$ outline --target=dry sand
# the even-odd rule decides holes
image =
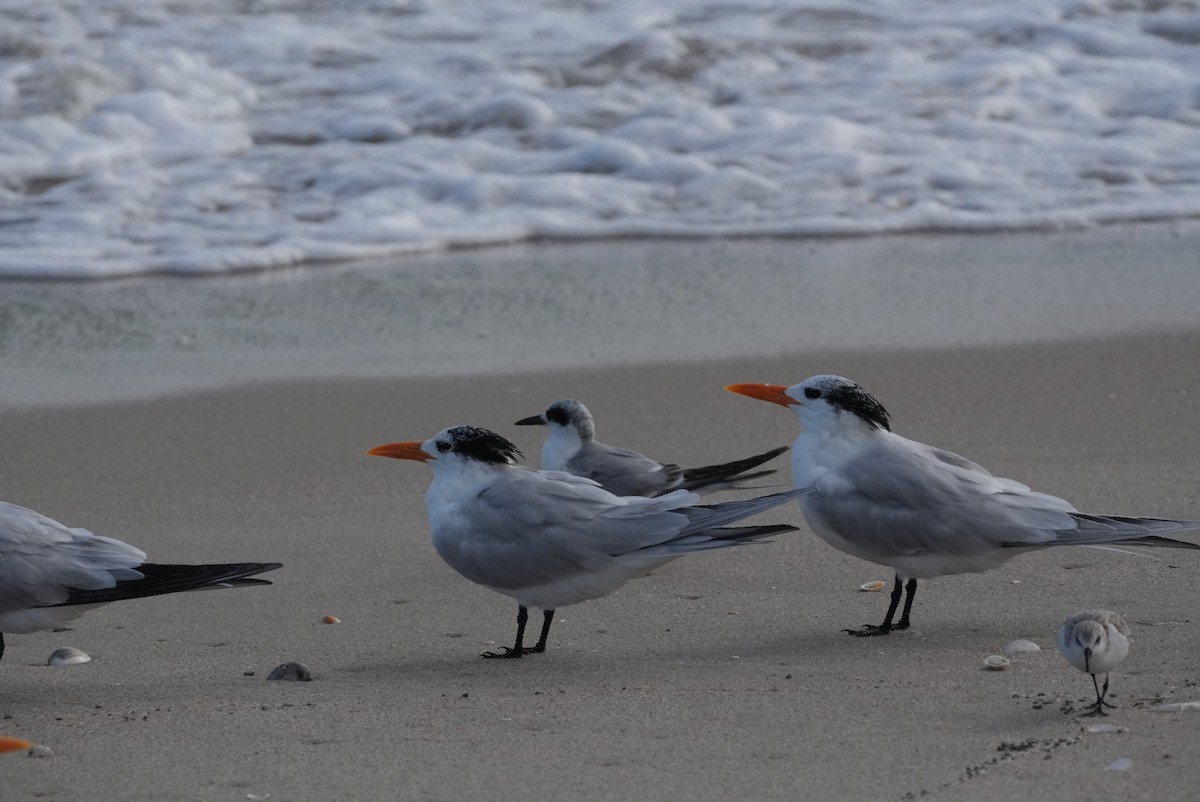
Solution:
[[[502,376],[299,381],[106,404],[10,409],[0,420],[4,498],[139,545],[160,561],[281,560],[274,587],[126,602],[89,614],[70,632],[12,636],[0,672],[0,732],[51,746],[55,757],[0,759],[1,798],[193,800],[468,799],[977,799],[1134,797],[1185,799],[1200,786],[1200,713],[1149,713],[1156,702],[1200,699],[1197,553],[1168,552],[1161,561],[1074,548],[1023,556],[996,572],[927,582],[918,595],[912,633],[856,640],[839,629],[881,620],[887,597],[856,590],[887,571],[836,552],[803,530],[766,545],[682,559],[608,598],[559,611],[547,654],[518,661],[482,661],[479,652],[512,639],[516,604],[460,578],[438,560],[429,543],[422,496],[430,478],[424,466],[363,457],[367,447],[392,440],[424,438],[453,423],[482,423],[518,441],[536,464],[540,433],[508,425],[562,396],[580,396],[597,414],[601,438],[690,465],[736,457],[792,440],[795,423],[784,411],[720,391],[731,381],[793,382],[817,372],[839,372],[861,381],[891,408],[898,432],[954,450],[1090,511],[1200,518],[1200,326],[1175,325],[1171,332],[968,348],[909,347],[806,350],[781,357],[675,362]],[[1067,615],[1097,605],[1123,612],[1134,630],[1131,657],[1113,674],[1114,734],[1088,733],[1074,713],[1092,697],[1091,683],[1053,651],[1053,632]],[[1041,644],[1043,652],[1015,657],[1008,672],[984,672],[981,659],[1022,636]],[[267,683],[269,669],[289,659],[309,664],[317,678],[311,683]],[[62,644],[82,648],[96,660],[55,670],[41,664]],[[799,523],[798,511],[789,508],[762,517]],[[1103,770],[1121,756],[1134,760],[1126,773]],[[1085,318],[1064,296],[1065,314]]]

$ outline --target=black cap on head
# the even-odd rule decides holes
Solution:
[[[492,464],[515,464],[523,455],[515,445],[501,436],[489,430],[477,426],[463,425],[448,430],[453,452],[465,457]]]

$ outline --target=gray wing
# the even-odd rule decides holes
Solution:
[[[850,462],[843,470],[818,482],[820,493],[804,500],[804,505],[840,537],[866,551],[908,556],[930,554],[953,555],[983,555],[1005,546],[1030,547],[1055,544],[1060,533],[1077,529],[1073,508],[1066,500],[1034,491],[1019,482],[994,476],[977,464],[958,455],[896,436],[880,439]]]
[[[114,587],[118,581],[142,578],[142,574],[134,569],[145,561],[146,555],[138,549],[115,539],[94,535],[87,530],[67,527],[34,511],[0,501],[0,613],[58,604],[66,601],[72,590],[100,590]]]
[[[586,443],[566,464],[567,471],[594,480],[610,492],[619,496],[656,496],[679,487],[683,480],[683,469],[677,465],[660,463],[634,451],[595,442]]]
[[[440,555],[453,567],[471,581],[505,590],[536,586],[573,575],[607,568],[615,558],[677,537],[688,524],[688,517],[677,510],[698,499],[694,494],[681,491],[657,498],[617,497],[587,479],[561,473],[511,469],[461,509],[461,532],[445,533],[434,539]]]

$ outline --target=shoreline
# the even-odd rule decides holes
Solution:
[[[657,243],[699,244],[710,243],[766,243],[819,244],[919,238],[993,238],[1049,235],[1092,236],[1098,232],[1155,229],[1170,236],[1180,236],[1200,225],[1200,218],[1192,216],[1150,215],[1091,222],[1060,222],[988,228],[940,228],[856,231],[819,233],[745,233],[697,234],[656,232],[570,237],[544,237],[489,243],[467,243],[399,251],[390,255],[321,259],[239,268],[218,272],[161,270],[100,275],[47,275],[18,273],[0,273],[0,283],[88,285],[159,279],[189,281],[254,278],[281,272],[370,269],[372,265],[392,265],[415,259],[443,258],[449,260],[460,254],[521,249],[600,247],[611,245]]]
[[[1066,341],[1193,330],[1200,301],[1200,225],[1148,224],[1083,232],[879,238],[812,242],[787,240],[648,241],[526,246],[416,257],[374,266],[331,266],[198,281],[159,277],[90,284],[0,283],[9,303],[0,323],[0,354],[12,378],[0,387],[0,409],[131,400],[292,379],[481,375],[776,355],[806,349],[858,352],[898,347],[919,349]]]

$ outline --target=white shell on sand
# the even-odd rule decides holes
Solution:
[[[862,584],[859,589],[864,592],[876,592],[882,590],[885,586],[886,582],[879,580],[875,580]]]
[[[1121,728],[1115,725],[1106,723],[1088,725],[1085,730],[1090,733],[1118,733],[1122,731]]]
[[[1001,671],[1006,670],[1010,665],[1010,661],[1006,658],[1000,655],[989,655],[982,660],[983,664],[986,670]]]
[[[1122,772],[1127,771],[1132,767],[1133,763],[1132,759],[1127,757],[1123,757],[1115,760],[1107,766],[1105,767],[1105,771],[1113,771]]]
[[[291,662],[277,666],[267,677],[268,680],[297,681],[311,681],[313,678],[310,670],[304,664],[296,662]]]
[[[91,661],[92,659],[88,654],[78,649],[71,647],[61,647],[53,652],[49,658],[47,664],[51,666],[66,666],[86,663]]]
[[[1039,645],[1032,641],[1027,639],[1016,639],[1006,643],[1002,650],[1005,655],[1010,655],[1029,652],[1038,652],[1042,650]]]
[[[1179,702],[1163,704],[1148,708],[1149,712],[1172,712],[1195,711],[1200,711],[1200,701],[1187,701],[1185,702]]]
[[[27,752],[27,756],[33,758],[44,758],[51,757],[55,754],[51,748],[47,746],[39,744],[33,744]]]

